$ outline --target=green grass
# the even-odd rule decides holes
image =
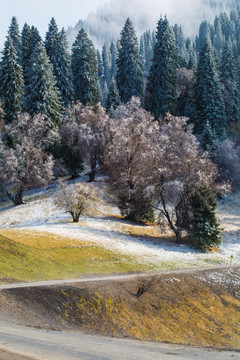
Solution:
[[[51,235],[44,235],[33,236],[32,245],[29,245],[31,235],[27,234],[26,239],[27,245],[9,238],[4,236],[0,235],[0,280],[4,282],[4,278],[11,279],[28,281],[54,279],[75,278],[82,274],[93,273],[111,273],[118,272],[143,271],[151,270],[151,266],[148,267],[137,262],[134,258],[120,255],[102,247],[91,244],[88,245],[79,243],[78,245],[67,245],[65,240],[59,237],[59,242],[54,234],[54,241],[51,242]],[[46,236],[48,239],[48,243],[46,243]],[[11,237],[15,237],[12,233]]]

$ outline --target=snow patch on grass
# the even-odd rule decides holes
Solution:
[[[240,264],[240,194],[232,194],[225,200],[220,205],[218,209],[218,216],[224,229],[222,236],[223,242],[218,252],[202,253],[192,249],[186,245],[177,245],[172,242],[167,241],[156,229],[147,227],[143,225],[136,225],[121,218],[117,208],[106,203],[103,196],[96,200],[92,208],[92,216],[83,216],[78,224],[71,223],[71,216],[55,206],[54,201],[54,196],[56,189],[53,187],[47,190],[41,190],[29,192],[26,197],[28,203],[17,207],[13,207],[5,204],[0,211],[0,227],[7,229],[11,228],[34,232],[43,232],[51,234],[54,242],[54,235],[61,236],[69,239],[69,246],[72,240],[77,247],[77,241],[87,244],[93,244],[114,251],[122,255],[129,255],[135,257],[144,264],[151,264],[154,270],[164,265],[168,268],[179,268],[227,264],[230,262],[230,255],[233,255],[233,264]],[[95,184],[102,196],[105,188],[100,178]],[[153,231],[145,231],[149,229]]]

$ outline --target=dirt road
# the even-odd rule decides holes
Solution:
[[[0,323],[0,349],[24,356],[28,356],[33,359],[44,360],[72,360],[76,359],[87,360],[165,360],[191,360],[195,359],[222,360],[228,360],[240,359],[240,352],[219,351],[208,349],[200,349],[191,347],[143,342],[125,339],[118,339],[66,332],[49,331],[30,328],[4,323]]]
[[[167,271],[151,273],[129,274],[111,275],[107,275],[89,276],[77,279],[53,280],[42,281],[32,282],[15,283],[0,285],[0,290],[10,289],[25,288],[33,287],[50,286],[59,286],[67,284],[74,284],[87,282],[108,281],[121,281],[125,280],[128,281],[136,278],[156,275],[160,276],[161,275],[171,275],[186,274],[199,273],[205,271],[212,270],[210,271],[225,269],[229,269],[229,266],[215,266],[217,267],[199,268]],[[236,269],[240,268],[240,264],[232,267],[232,269]]]

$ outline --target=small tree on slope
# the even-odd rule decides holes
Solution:
[[[198,193],[197,191],[191,199],[191,201],[193,212],[192,227],[191,234],[192,242],[193,246],[197,248],[202,250],[206,250],[214,247],[218,247],[221,243],[221,237],[220,235],[221,229],[215,213],[217,207],[217,203],[216,198],[212,191],[209,187],[205,186],[200,189]]]
[[[70,213],[73,219],[73,222],[78,222],[81,215],[86,211],[90,204],[91,200],[96,193],[94,187],[89,184],[80,183],[76,184],[68,185],[68,186],[64,183],[59,183],[59,190],[56,197],[55,201],[55,205],[63,209],[67,212]]]

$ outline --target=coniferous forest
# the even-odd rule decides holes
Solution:
[[[230,14],[222,13],[211,23],[203,21],[194,40],[185,37],[181,26],[169,24],[167,17],[161,17],[156,25],[156,30],[147,30],[138,40],[132,21],[128,18],[123,26],[117,42],[105,42],[102,49],[96,49],[84,28],[80,29],[70,49],[64,29],[59,29],[55,19],[51,19],[46,36],[42,39],[36,27],[25,24],[21,31],[14,16],[11,21],[0,61],[1,136],[0,141],[0,191],[2,201],[9,199],[16,205],[23,204],[25,190],[47,185],[58,178],[75,178],[84,172],[88,174],[89,182],[93,182],[98,171],[108,174],[109,192],[125,218],[135,221],[159,222],[162,228],[168,227],[175,235],[177,242],[182,242],[182,235],[186,233],[192,245],[203,250],[218,246],[221,241],[219,224],[216,215],[217,200],[227,191],[239,189],[240,179],[240,13],[234,9]]]

